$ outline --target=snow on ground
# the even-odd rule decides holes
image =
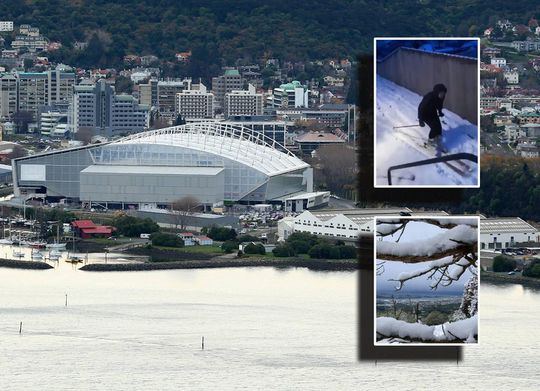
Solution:
[[[417,107],[423,97],[384,78],[377,76],[376,103],[376,185],[388,185],[387,169],[391,166],[432,158],[428,151],[422,152],[414,148],[396,134],[395,126],[418,124]],[[474,168],[470,176],[464,177],[450,168],[445,163],[415,167],[393,171],[392,176],[393,184],[404,186],[428,185],[445,186],[465,186],[476,185],[478,181],[476,165],[471,162],[467,162]],[[443,123],[443,144],[448,153],[468,152],[477,155],[477,127],[459,116],[443,107],[443,112],[445,116],[441,118],[446,124]],[[429,126],[421,127],[402,128],[400,132],[406,133],[422,142],[428,139]]]

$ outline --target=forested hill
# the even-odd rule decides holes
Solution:
[[[518,23],[527,23],[531,16],[540,16],[540,3],[527,0],[455,1],[433,0],[398,1],[360,0],[321,0],[299,1],[271,0],[191,0],[187,1],[171,0],[4,0],[0,2],[1,20],[13,20],[18,25],[27,23],[40,28],[41,32],[53,41],[59,41],[68,46],[75,41],[89,40],[89,34],[101,30],[107,34],[101,35],[107,54],[102,60],[107,63],[117,63],[126,54],[153,54],[164,59],[173,59],[174,52],[192,50],[195,59],[205,61],[209,58],[216,58],[220,65],[230,64],[238,58],[250,60],[266,56],[295,61],[300,60],[351,56],[371,47],[373,36],[437,35],[473,35],[499,18],[508,18]]]

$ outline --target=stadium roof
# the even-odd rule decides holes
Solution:
[[[114,142],[118,144],[154,144],[178,146],[210,153],[230,159],[254,168],[269,176],[273,176],[310,167],[307,163],[297,157],[280,144],[261,133],[253,131],[239,125],[227,123],[203,122],[199,123],[191,123],[183,125],[144,132],[131,135]]]

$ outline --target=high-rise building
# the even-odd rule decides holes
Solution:
[[[75,84],[75,74],[63,72],[59,70],[53,70],[45,72],[34,72],[30,73],[24,72],[17,73],[18,81],[18,109],[21,111],[27,111],[32,113],[34,119],[37,118],[40,107],[60,103],[66,103],[70,102],[73,95],[73,87]]]
[[[5,74],[0,77],[0,119],[10,119],[17,110],[17,79],[14,75],[10,74]]]
[[[226,118],[233,116],[252,116],[261,115],[263,110],[263,98],[262,94],[256,92],[256,90],[254,86],[250,84],[247,90],[235,90],[229,93],[225,94],[224,114]]]
[[[206,87],[201,83],[198,90],[187,90],[177,94],[176,105],[176,113],[187,119],[195,119],[212,118],[214,113],[214,94],[207,92]]]
[[[237,69],[227,69],[224,74],[224,75],[212,78],[212,90],[215,96],[216,104],[219,108],[224,108],[225,95],[235,90],[242,90],[244,81],[242,77]]]
[[[70,118],[72,131],[76,133],[83,128],[91,128],[93,135],[102,135],[109,136],[117,134],[139,132],[148,127],[149,119],[149,110],[148,106],[138,104],[136,99],[130,95],[116,95],[113,87],[107,84],[105,80],[100,80],[94,85],[79,85],[74,88],[74,95]]]

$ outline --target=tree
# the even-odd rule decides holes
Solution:
[[[186,196],[176,200],[171,204],[171,208],[174,216],[176,229],[180,226],[180,230],[184,230],[192,217],[192,215],[197,209],[200,205],[200,203],[195,197],[191,196]]]
[[[402,290],[405,284],[420,277],[426,278],[431,290],[449,286],[462,278],[468,278],[463,292],[461,305],[454,317],[454,322],[445,323],[441,322],[436,325],[418,323],[411,323],[390,317],[378,317],[376,329],[378,340],[384,340],[388,342],[410,341],[437,342],[477,342],[477,300],[478,288],[477,279],[478,267],[477,220],[472,218],[452,219],[454,218],[442,218],[402,219],[378,219],[376,225],[376,255],[377,263],[376,267],[377,279],[385,275],[387,262],[392,262],[393,275],[387,280],[397,282],[396,291]],[[400,240],[411,225],[415,233],[414,239]],[[415,269],[396,266],[397,261],[402,265],[409,264],[419,265]],[[442,319],[434,314],[428,321],[435,323]],[[421,239],[416,238],[422,233]]]
[[[326,188],[336,194],[347,196],[346,189],[355,189],[355,184],[357,171],[356,156],[354,148],[344,143],[339,145],[323,145],[317,149],[317,160],[315,166],[315,174],[319,179],[319,185],[324,184]]]
[[[94,136],[94,128],[90,127],[79,127],[75,133],[74,134],[74,139],[78,141],[80,141],[85,145],[90,144],[93,136]]]
[[[247,254],[254,254],[265,255],[266,253],[265,247],[261,244],[260,243],[258,244],[250,243],[244,247],[244,253]]]
[[[131,79],[127,77],[123,76],[118,76],[115,81],[115,89],[116,93],[120,94],[123,93],[131,94],[133,91],[133,83]]]
[[[28,131],[28,124],[33,120],[33,116],[32,112],[28,111],[21,110],[14,113],[12,118],[14,123],[16,127],[16,133],[27,133]]]
[[[231,228],[213,226],[207,231],[207,236],[214,240],[219,241],[224,241],[233,240],[238,243],[237,239],[236,241],[237,234],[235,230]]]
[[[277,257],[291,257],[296,255],[293,248],[288,244],[287,243],[283,243],[278,245],[272,250],[273,255]]]
[[[238,249],[238,244],[236,241],[232,240],[229,240],[222,243],[221,249],[226,253],[230,253]]]
[[[184,241],[176,235],[168,233],[157,232],[152,234],[150,238],[152,242],[152,245],[156,246],[175,247],[184,247]]]

